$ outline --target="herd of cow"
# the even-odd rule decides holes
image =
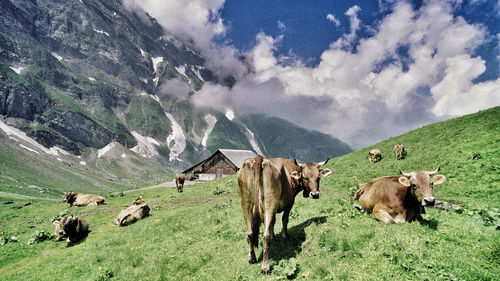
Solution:
[[[283,212],[282,219],[282,237],[288,239],[287,225],[296,195],[302,191],[304,197],[319,199],[320,195],[319,183],[321,177],[329,176],[333,171],[320,168],[328,162],[300,164],[294,161],[282,158],[265,158],[260,155],[254,158],[246,159],[238,173],[238,183],[244,220],[246,225],[246,239],[249,245],[248,263],[257,263],[255,250],[258,246],[260,225],[264,223],[264,228],[262,245],[263,249],[263,258],[261,271],[265,273],[271,272],[268,257],[270,243],[274,236],[274,227],[277,213]],[[399,169],[401,176],[388,176],[375,179],[361,186],[351,200],[358,200],[361,206],[371,212],[373,217],[385,223],[410,222],[421,218],[421,214],[425,213],[424,206],[434,205],[433,186],[445,182],[445,177],[437,174],[440,169],[439,165],[435,171],[418,170],[410,173],[406,173]],[[66,240],[74,243],[85,237],[88,232],[88,224],[83,218],[69,216],[53,222],[56,226],[55,236],[57,241]],[[131,224],[147,215],[150,209],[147,203],[141,198],[136,198],[131,206],[121,211],[114,223],[119,226],[123,226]],[[104,203],[104,198],[97,195],[66,192],[63,199],[72,206],[80,206],[99,205]],[[369,151],[368,158],[373,162],[381,161],[382,157],[379,148]],[[407,155],[403,145],[397,144],[393,150],[398,160],[402,159]],[[185,177],[181,175],[176,177],[176,184],[178,192],[182,192]]]
[[[246,227],[246,239],[249,246],[248,263],[256,263],[255,247],[258,247],[260,225],[264,223],[264,228],[262,244],[263,249],[262,253],[263,259],[261,269],[262,273],[268,273],[270,269],[268,255],[270,243],[274,236],[274,227],[277,213],[283,212],[282,219],[282,238],[288,238],[287,226],[290,212],[293,206],[296,195],[302,191],[304,197],[315,199],[320,197],[319,183],[322,176],[327,177],[333,172],[329,169],[320,169],[327,162],[302,164],[284,158],[266,158],[259,156],[245,160],[242,167],[238,173],[238,182],[242,209]],[[361,186],[352,199],[358,200],[361,206],[371,212],[374,218],[386,223],[409,222],[421,218],[421,214],[425,213],[424,206],[434,205],[435,200],[433,194],[433,185],[444,183],[445,177],[441,175],[436,175],[440,169],[440,165],[435,171],[418,170],[408,173],[399,170],[401,176],[388,176],[375,179]],[[403,145],[397,144],[393,150],[398,160],[402,159],[407,155]],[[369,152],[370,161],[382,158],[380,150],[376,149]]]

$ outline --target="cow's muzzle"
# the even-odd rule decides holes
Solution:
[[[320,195],[320,192],[310,192],[309,197],[313,199],[319,199]]]
[[[433,197],[427,197],[423,199],[422,205],[425,206],[433,206],[435,203],[435,198]]]

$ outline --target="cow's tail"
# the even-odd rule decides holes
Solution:
[[[254,203],[252,233],[252,244],[256,247],[258,247],[258,242],[259,230],[261,222],[260,205],[260,187],[262,184],[262,170],[263,156],[259,155],[255,158],[255,162],[253,166],[254,170]]]

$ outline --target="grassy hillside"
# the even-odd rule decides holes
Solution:
[[[0,195],[0,230],[5,238],[14,236],[19,242],[10,242],[0,247],[0,280],[53,280],[56,275],[58,279],[73,280],[281,280],[287,279],[330,280],[500,280],[500,234],[495,225],[498,221],[499,195],[499,127],[500,107],[480,113],[425,127],[378,144],[385,157],[381,162],[372,165],[365,157],[368,148],[331,160],[326,166],[334,170],[334,174],[321,180],[321,199],[315,200],[301,198],[299,193],[290,217],[289,228],[290,239],[286,241],[277,236],[271,245],[270,258],[273,271],[268,277],[260,274],[260,264],[249,265],[246,260],[248,247],[245,238],[245,230],[235,176],[184,188],[184,193],[178,194],[174,188],[155,189],[107,198],[107,205],[82,208],[70,208],[64,203],[35,200],[4,198]],[[351,193],[361,184],[375,177],[386,175],[396,175],[398,166],[407,171],[418,169],[435,169],[439,163],[442,167],[442,173],[448,180],[435,188],[435,197],[453,200],[462,206],[450,212],[428,208],[423,221],[406,224],[387,225],[372,219],[370,215],[359,211],[350,204]],[[50,219],[65,210],[83,217],[89,222],[91,232],[85,240],[75,245],[45,241],[31,245],[26,244],[36,231],[54,232]],[[111,224],[119,211],[130,204],[140,194],[152,208],[150,216],[128,227],[119,228]],[[406,160],[396,161],[390,152],[394,143],[403,143],[410,150]],[[276,234],[281,232],[281,215],[277,215]],[[256,252],[260,263],[262,258],[260,247]]]

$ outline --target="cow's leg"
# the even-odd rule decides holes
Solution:
[[[270,210],[272,211],[267,211],[265,214],[265,226],[263,238],[263,262],[261,267],[261,271],[266,274],[270,272],[270,266],[268,260],[268,253],[272,237],[275,218],[275,214],[274,210]]]
[[[382,222],[390,224],[394,223],[394,220],[390,214],[385,210],[384,209],[377,206],[375,206],[373,210],[372,215],[375,219],[382,221]]]
[[[284,210],[282,218],[282,236],[284,239],[288,239],[289,238],[287,230],[288,220],[289,222],[289,216],[291,209],[292,208],[288,208]]]

